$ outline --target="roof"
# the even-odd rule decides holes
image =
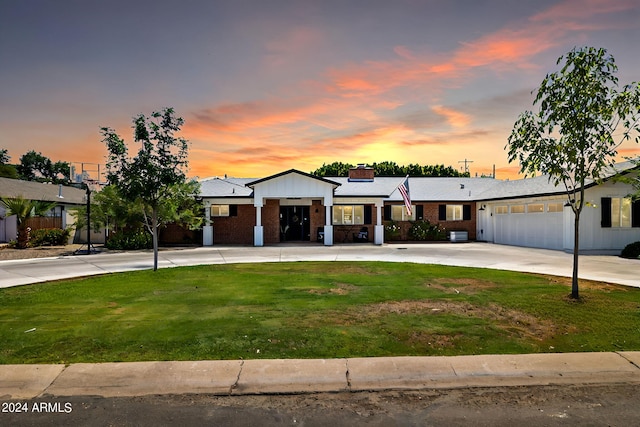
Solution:
[[[56,202],[60,204],[66,204],[81,205],[85,203],[86,190],[68,186],[61,186],[54,184],[20,180],[8,178],[0,177],[0,197],[7,198],[11,198],[22,197],[29,200]],[[59,196],[61,192],[62,197]]]
[[[472,201],[495,200],[565,194],[564,186],[555,186],[547,175],[538,177],[504,181],[486,178],[440,177],[409,177],[409,183],[411,200],[424,202],[435,201]],[[252,178],[209,178],[201,181],[201,196],[208,197],[233,198],[233,197],[250,198],[254,196],[252,186],[287,174],[294,173],[338,186],[334,193],[335,198],[345,197],[381,198],[391,201],[402,201],[402,197],[397,189],[406,177],[375,177],[373,181],[351,181],[346,177],[330,177],[322,178],[293,169],[260,179]],[[606,169],[602,179],[606,180],[616,175],[640,168],[628,160]],[[585,186],[587,188],[598,184],[593,180],[589,180]]]
[[[286,175],[294,173],[303,176],[334,185],[341,185],[336,182],[332,180],[310,174],[294,169],[292,169],[273,175],[260,179],[250,182],[245,185],[252,187],[257,184],[277,178]]]

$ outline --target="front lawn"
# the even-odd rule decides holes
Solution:
[[[285,358],[324,358],[386,356],[640,350],[640,289],[586,282],[581,283],[582,302],[574,302],[565,297],[570,293],[570,280],[494,270],[413,264],[370,262],[303,262],[201,266],[135,272],[11,288],[0,291],[0,363],[66,363],[120,361]]]

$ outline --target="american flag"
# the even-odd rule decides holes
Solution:
[[[398,188],[403,198],[406,211],[408,216],[412,216],[411,202],[409,190],[409,176],[407,176],[403,182],[398,186]]]

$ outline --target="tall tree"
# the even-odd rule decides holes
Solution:
[[[54,163],[47,157],[38,152],[31,150],[20,157],[20,163],[16,168],[21,179],[29,181],[34,181],[51,182],[55,184],[68,184],[70,181],[70,167],[69,163],[60,161]]]
[[[159,217],[164,200],[172,200],[175,195],[175,187],[187,183],[186,175],[188,143],[184,138],[175,136],[184,124],[184,119],[175,116],[173,108],[166,108],[161,111],[152,113],[149,118],[142,114],[133,118],[134,141],[142,145],[133,159],[129,157],[128,148],[123,139],[119,137],[113,129],[106,127],[101,128],[104,142],[108,148],[107,177],[109,183],[116,186],[123,197],[130,202],[140,204],[145,215],[147,225],[153,237],[154,260],[153,269],[157,271],[158,259],[158,228],[168,219]]]
[[[535,175],[538,171],[549,176],[550,181],[565,188],[568,202],[574,215],[574,237],[572,287],[571,298],[579,299],[578,273],[579,235],[580,218],[585,202],[584,193],[587,180],[600,180],[614,162],[619,145],[634,134],[637,143],[639,131],[640,85],[636,82],[618,89],[617,68],[613,57],[604,49],[586,47],[574,49],[559,58],[556,65],[562,64],[561,70],[547,75],[538,90],[533,104],[539,106],[539,112],[526,111],[520,115],[515,124],[507,143],[509,162],[519,161],[522,174]],[[617,131],[621,131],[619,140],[614,139]]]
[[[0,149],[0,177],[4,177],[14,179],[18,179],[19,177],[16,167],[13,165],[9,164],[11,158],[8,154],[8,149]]]

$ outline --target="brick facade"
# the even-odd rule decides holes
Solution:
[[[476,202],[448,202],[426,203],[414,202],[413,205],[417,207],[422,205],[423,219],[433,224],[437,224],[447,232],[447,239],[449,231],[467,231],[470,240],[476,240],[476,218],[477,214],[476,207]],[[448,221],[440,219],[440,205],[448,205],[468,205],[470,212],[470,219],[464,220]],[[395,223],[400,229],[397,235],[390,236],[386,233],[386,240],[393,240],[403,241],[412,240],[409,234],[409,230],[411,227],[411,221],[395,221]],[[390,218],[384,218],[385,229],[391,223]],[[401,205],[400,203],[384,204],[387,205]]]

